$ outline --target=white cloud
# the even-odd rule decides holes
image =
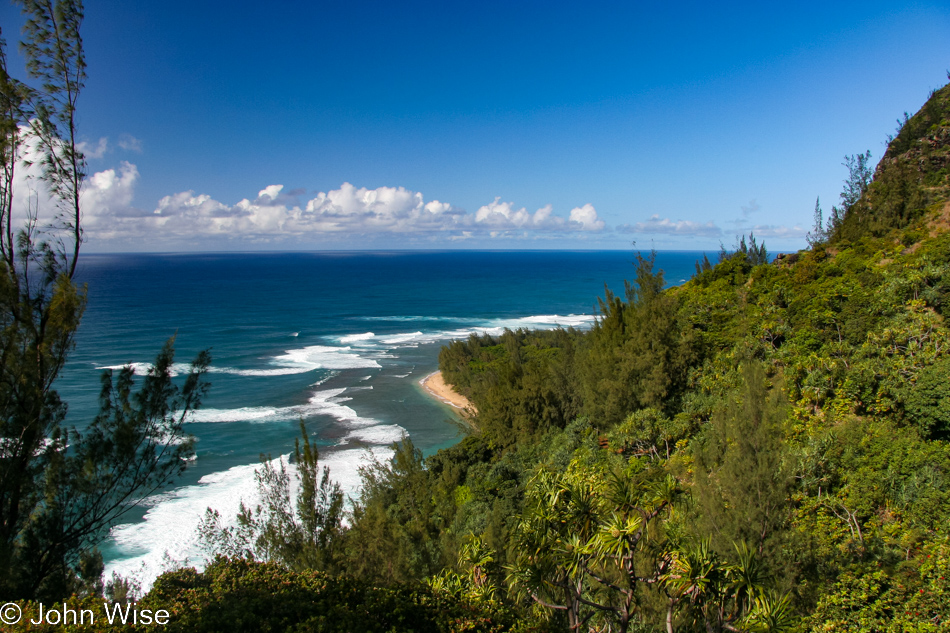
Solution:
[[[323,192],[307,202],[304,208],[285,209],[285,214],[293,219],[296,229],[308,233],[340,233],[345,232],[360,233],[393,232],[398,233],[458,229],[467,225],[467,213],[437,200],[426,203],[421,193],[411,191],[401,187],[358,188],[349,183],[344,183],[339,189]]]
[[[511,237],[510,231],[519,230],[520,237],[541,232],[563,233],[601,231],[605,226],[590,203],[573,209],[567,218],[555,215],[550,204],[531,213],[499,198],[471,213],[437,200],[425,201],[422,193],[399,187],[359,188],[349,183],[304,201],[300,200],[301,191],[285,192],[282,185],[270,185],[260,190],[255,199],[244,199],[230,206],[203,194],[187,191],[163,197],[152,214],[130,209],[131,192],[138,174],[133,165],[125,164],[118,174],[112,170],[96,174],[89,179],[90,197],[85,208],[89,236],[103,240],[128,239],[169,240],[215,238],[255,241],[319,241],[336,236],[400,234],[457,240],[483,236]]]
[[[704,223],[682,220],[673,221],[667,218],[661,218],[654,213],[646,222],[639,222],[633,225],[626,224],[617,227],[618,232],[627,233],[662,234],[684,236],[716,237],[722,235],[722,230],[711,221]]]
[[[605,222],[598,218],[596,211],[592,205],[588,203],[581,207],[572,209],[569,218],[570,222],[581,225],[582,230],[589,231],[602,231],[605,227]]]
[[[551,239],[602,231],[606,226],[590,203],[572,209],[566,216],[556,214],[551,204],[530,212],[498,197],[473,213],[438,200],[425,201],[423,194],[400,187],[365,188],[343,183],[340,187],[306,199],[304,190],[286,190],[278,183],[259,189],[256,197],[228,205],[205,194],[186,191],[162,197],[152,210],[132,206],[139,173],[135,165],[124,160],[118,166],[88,175],[81,191],[82,222],[86,241],[99,247],[133,249],[161,245],[165,248],[210,246],[223,247],[223,242],[317,244],[340,239],[359,244],[374,241],[391,244],[394,236],[400,236],[406,244],[495,238],[524,240]],[[15,171],[13,221],[22,227],[30,213],[37,214],[42,230],[56,232],[58,214],[63,211],[48,194],[34,140],[28,140],[21,152],[26,162]],[[108,152],[108,140],[103,138],[96,147],[85,149],[92,154]]]
[[[101,159],[108,152],[109,148],[108,137],[101,137],[95,145],[85,141],[77,143],[76,148],[88,159]]]
[[[476,227],[491,227],[495,229],[526,229],[538,231],[556,231],[563,232],[586,231],[602,231],[606,224],[598,218],[595,208],[589,203],[571,210],[568,218],[554,215],[552,205],[546,205],[531,213],[524,208],[515,209],[513,202],[501,202],[499,196],[492,203],[480,207],[476,212],[474,218]]]
[[[127,151],[132,151],[140,154],[143,150],[143,146],[142,141],[129,134],[125,133],[120,136],[118,143],[119,147]]]
[[[81,208],[95,210],[91,213],[84,213],[84,225],[87,231],[92,232],[99,230],[98,223],[109,216],[120,217],[128,214],[133,197],[135,185],[139,176],[136,166],[124,161],[120,165],[118,172],[114,169],[110,169],[96,173],[87,179],[81,194]]]

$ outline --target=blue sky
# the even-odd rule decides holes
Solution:
[[[714,249],[753,229],[774,250],[799,249],[810,226],[816,195],[827,211],[839,199],[843,156],[870,149],[875,163],[903,111],[916,112],[932,90],[945,84],[950,63],[950,11],[944,2],[919,2],[683,4],[520,2],[240,2],[87,0],[83,34],[90,75],[78,109],[91,174],[85,191],[87,250],[233,250],[323,248],[610,248]],[[15,6],[3,6],[0,16],[4,37],[12,43],[22,21]],[[10,50],[10,66],[16,70],[23,62]]]

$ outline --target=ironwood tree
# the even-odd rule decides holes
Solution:
[[[110,370],[103,377],[99,415],[81,432],[66,425],[67,407],[53,387],[72,349],[86,302],[86,290],[75,279],[80,248],[83,241],[81,193],[87,167],[77,142],[76,107],[87,74],[80,30],[84,8],[79,0],[20,0],[25,20],[21,50],[26,60],[27,81],[15,80],[8,72],[4,43],[0,37],[0,326],[0,598],[61,599],[71,593],[101,590],[102,559],[95,547],[115,520],[150,494],[171,482],[183,469],[194,448],[182,428],[188,412],[197,407],[208,386],[201,378],[211,359],[206,352],[199,355],[183,384],[172,381],[173,341],[167,343],[135,392],[134,372],[129,366],[114,376]]]

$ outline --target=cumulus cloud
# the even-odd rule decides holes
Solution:
[[[524,237],[547,231],[564,233],[601,231],[606,227],[591,204],[572,209],[567,217],[556,215],[549,204],[531,213],[499,198],[471,213],[439,200],[426,201],[421,193],[398,187],[361,188],[348,183],[305,201],[301,200],[303,190],[284,191],[283,185],[270,185],[260,190],[254,199],[246,198],[230,206],[203,194],[187,191],[163,197],[153,212],[147,213],[131,208],[131,192],[139,175],[134,166],[124,162],[119,171],[109,170],[95,174],[88,182],[89,195],[85,210],[90,237],[108,240],[145,237],[149,239],[212,238],[266,241],[292,240],[301,241],[337,236],[376,234],[408,234],[436,236],[452,240],[463,240],[478,236],[510,236],[515,229]]]
[[[581,230],[590,231],[602,231],[605,227],[605,222],[599,219],[593,205],[588,203],[582,206],[571,210],[569,218],[570,222],[580,226]]]
[[[722,230],[711,221],[704,223],[682,220],[673,221],[667,218],[661,218],[655,213],[645,222],[639,222],[633,225],[625,224],[617,227],[617,232],[626,233],[661,234],[683,236],[717,237],[722,235]]]
[[[553,214],[553,206],[546,205],[532,213],[523,208],[515,209],[513,202],[501,202],[497,196],[493,202],[478,209],[474,216],[475,225],[479,227],[491,227],[497,229],[527,229],[545,231],[602,231],[606,224],[598,218],[595,208],[589,203],[571,210],[567,219]]]
[[[134,188],[139,176],[136,166],[127,162],[123,161],[118,170],[110,169],[96,173],[87,179],[81,194],[81,208],[95,210],[85,214],[84,222],[87,230],[98,230],[97,224],[108,216],[119,217],[128,217],[129,213],[136,214],[135,210],[130,207],[134,193]]]
[[[532,212],[496,198],[473,213],[438,200],[425,200],[423,194],[400,187],[364,188],[345,182],[339,187],[307,199],[305,189],[286,190],[281,184],[267,185],[254,196],[231,205],[191,190],[163,196],[152,210],[133,206],[135,190],[140,176],[136,165],[123,160],[116,168],[105,169],[86,177],[81,194],[82,220],[86,239],[96,244],[112,243],[131,248],[159,243],[199,245],[209,240],[220,241],[316,243],[329,239],[374,236],[403,235],[412,240],[465,240],[489,237],[537,239],[541,237],[604,231],[605,225],[591,204],[573,208],[566,216],[557,214],[550,204]],[[59,208],[45,184],[35,140],[31,140],[23,148],[24,165],[15,172],[14,221],[22,225],[30,214],[38,214],[41,228],[54,231]],[[90,157],[108,152],[108,139],[102,138],[96,146],[83,146]],[[123,139],[126,148],[141,147],[135,139]]]

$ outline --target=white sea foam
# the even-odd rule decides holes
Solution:
[[[298,374],[313,371],[315,367],[285,367],[269,369],[242,369],[230,367],[218,367],[212,366],[207,369],[207,373],[229,374],[233,375],[261,377]],[[143,362],[133,362],[126,365],[97,366],[96,369],[118,371],[127,366],[131,367],[136,375],[146,375],[152,368],[154,364]],[[173,377],[189,373],[191,369],[191,365],[187,363],[173,363],[169,374]]]
[[[109,533],[122,554],[106,566],[105,577],[111,577],[113,572],[136,579],[147,592],[157,576],[165,571],[169,562],[190,565],[202,570],[211,554],[203,550],[197,536],[197,530],[209,507],[217,510],[224,526],[233,525],[241,504],[252,507],[260,502],[255,473],[261,464],[238,465],[203,477],[196,484],[150,498],[145,505],[149,507],[141,522],[117,525]],[[337,450],[320,456],[320,465],[330,467],[331,479],[340,485],[347,498],[358,498],[361,481],[359,469],[375,462],[387,463],[395,453],[387,446],[374,446],[365,448]],[[389,444],[403,438],[406,431],[397,425],[382,425],[352,433],[353,438],[368,442]],[[296,468],[288,462],[289,454],[270,461],[272,467],[279,468],[281,460],[291,473],[291,496],[296,492]]]
[[[318,386],[323,384],[335,376],[339,375],[339,372],[335,371],[330,371],[327,375],[313,383],[309,386]]]
[[[375,335],[371,333],[357,334],[341,337],[340,342],[358,341],[365,359],[370,356],[369,350],[373,348],[387,350],[415,347],[440,341],[466,338],[473,334],[479,335],[486,334],[497,336],[503,333],[505,329],[529,328],[534,329],[548,329],[556,327],[569,327],[582,328],[592,325],[595,319],[593,315],[533,315],[525,317],[490,319],[456,329],[428,331],[419,331],[381,335]],[[407,321],[426,321],[465,322],[466,320],[454,317],[373,317],[374,320]],[[393,357],[390,353],[371,355],[375,359]]]
[[[200,409],[189,414],[188,421],[194,423],[214,423],[248,421],[255,421],[262,422],[293,418],[292,412],[298,408],[294,407],[243,407],[232,409],[214,409],[208,408]]]
[[[395,453],[389,446],[375,446],[365,448],[338,450],[320,456],[320,465],[329,467],[331,479],[339,484],[347,496],[354,499],[358,497],[361,481],[358,469],[371,465],[374,461],[385,463],[392,459]]]
[[[242,501],[247,505],[255,505],[259,500],[254,472],[260,464],[250,464],[237,466],[202,477],[196,485],[187,486],[152,498],[149,509],[141,522],[119,525],[112,528],[111,536],[125,556],[110,562],[105,571],[105,577],[111,577],[112,572],[137,578],[145,591],[164,569],[166,556],[173,561],[204,566],[207,554],[200,548],[197,537],[197,529],[208,507],[216,509],[225,521],[234,519]],[[277,468],[280,459],[287,460],[287,455],[270,462]]]
[[[537,316],[530,316],[514,320],[515,323],[519,324],[518,327],[525,327],[535,325],[539,325],[569,327],[580,327],[592,324],[596,318],[592,315],[539,315]]]
[[[316,368],[308,367],[289,367],[269,369],[240,369],[228,367],[222,368],[212,368],[208,369],[210,373],[222,373],[241,376],[258,377],[280,376],[306,373],[314,370]]]
[[[344,442],[355,440],[370,444],[375,444],[388,446],[395,442],[403,440],[408,434],[404,428],[398,425],[379,425],[355,430],[350,432],[344,439]]]
[[[319,369],[341,370],[346,369],[375,369],[381,367],[375,359],[362,356],[350,347],[318,346],[287,350],[284,354],[271,358],[268,362],[274,367],[268,368],[249,369],[229,367],[210,367],[207,372],[252,377],[267,377],[291,375],[305,373]],[[100,366],[96,369],[120,370],[129,365],[137,375],[144,375],[154,366],[150,363],[133,362],[126,365],[116,365]],[[176,376],[187,373],[191,370],[191,365],[186,363],[174,363],[171,368],[170,375]]]
[[[282,407],[245,407],[230,409],[200,409],[191,413],[187,421],[195,423],[223,423],[244,421],[255,422],[269,422],[311,417],[315,415],[325,415],[330,416],[352,427],[360,427],[376,425],[378,420],[360,417],[352,408],[341,404],[351,399],[340,395],[347,389],[345,388],[316,391],[305,404]]]
[[[124,364],[103,366],[97,366],[96,370],[109,370],[118,371],[128,367],[132,368],[134,374],[144,376],[155,366],[151,363],[143,362],[132,362]],[[191,372],[191,363],[173,363],[168,374],[173,377]]]
[[[352,351],[351,347],[341,347],[321,346],[317,345],[298,349],[288,350],[283,354],[272,359],[272,364],[293,368],[326,369],[342,369],[379,368],[380,364],[373,359],[363,357]]]
[[[367,333],[349,335],[339,338],[340,343],[344,344],[344,345],[361,341],[363,341],[375,338],[375,334],[372,332],[365,332]]]
[[[399,334],[388,336],[380,342],[386,345],[399,345],[412,342],[416,342],[422,339],[429,338],[420,331],[409,333]]]

